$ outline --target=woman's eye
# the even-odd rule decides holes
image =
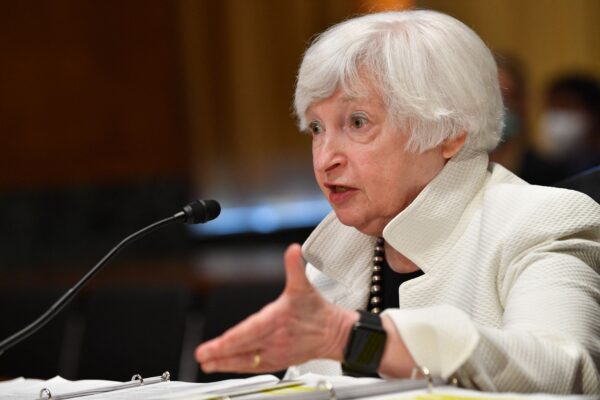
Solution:
[[[353,128],[358,129],[362,128],[367,125],[368,121],[366,117],[362,115],[353,115],[351,118],[351,124]]]
[[[311,134],[317,134],[322,133],[322,129],[323,131],[321,124],[318,122],[314,121],[309,124],[309,130]]]

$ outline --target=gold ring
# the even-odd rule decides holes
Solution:
[[[253,359],[252,368],[256,368],[260,365],[261,361],[261,356],[259,352],[258,351],[254,354]]]

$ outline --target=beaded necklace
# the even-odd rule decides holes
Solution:
[[[382,311],[381,307],[383,303],[382,266],[385,258],[384,244],[384,240],[381,236],[376,239],[376,244],[374,252],[372,273],[369,299],[368,306],[368,311],[378,315]]]
[[[384,238],[378,237],[376,241],[375,249],[374,253],[369,298],[367,305],[367,310],[375,314],[381,313],[384,308],[395,307],[399,307],[399,298],[393,295],[394,291],[398,291],[400,287],[403,283],[423,275],[423,271],[419,269],[413,272],[399,273],[393,271],[385,259],[384,242]]]

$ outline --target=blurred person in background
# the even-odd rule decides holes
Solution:
[[[522,65],[516,58],[501,54],[495,54],[495,58],[498,66],[498,77],[503,100],[505,108],[504,119],[500,142],[494,151],[490,153],[490,161],[498,163],[515,173],[520,170],[525,148],[528,142],[527,132],[526,93],[526,83],[525,76]]]
[[[600,393],[600,205],[577,191],[530,185],[498,164],[490,163],[488,155],[500,141],[504,113],[496,63],[489,49],[473,31],[458,20],[437,12],[423,10],[372,14],[339,23],[318,37],[306,51],[298,75],[294,105],[301,129],[312,135],[313,167],[317,182],[333,209],[301,247],[293,243],[285,253],[286,287],[279,298],[222,335],[198,346],[195,355],[204,371],[268,372],[289,367],[286,377],[293,378],[310,372],[328,375],[379,375],[392,378],[409,377],[417,367],[425,367],[434,375],[479,390],[566,393]]]
[[[582,74],[569,74],[558,78],[551,82],[546,92],[544,109],[539,126],[543,151],[530,150],[525,156],[522,168],[521,176],[530,183],[542,185],[553,185],[576,174],[600,165],[600,83],[596,78]]]

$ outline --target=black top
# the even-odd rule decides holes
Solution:
[[[419,270],[407,273],[398,273],[393,271],[385,259],[383,260],[382,267],[383,293],[383,303],[381,307],[382,311],[388,308],[399,308],[399,288],[401,284],[407,281],[423,275],[423,271]]]

